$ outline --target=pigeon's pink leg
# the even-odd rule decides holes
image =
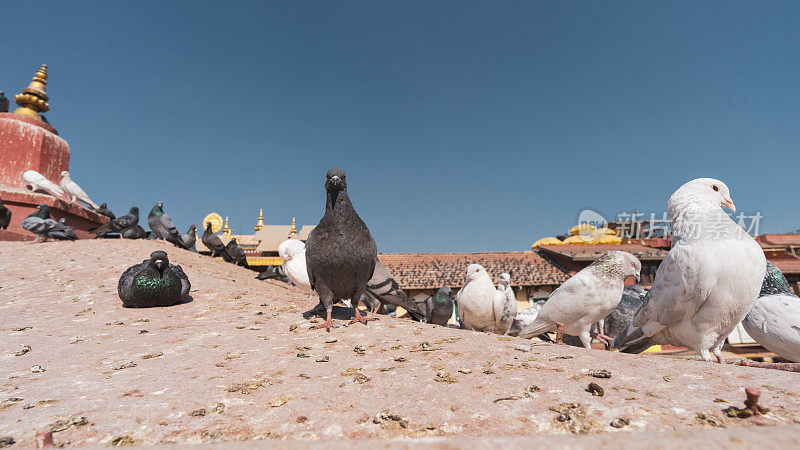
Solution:
[[[328,310],[327,311],[327,317],[326,321],[321,324],[315,326],[311,328],[313,329],[317,329],[326,328],[326,331],[330,332],[330,330],[333,326],[332,319],[332,310],[330,309]]]
[[[592,331],[591,333],[590,331],[590,335],[593,339],[595,338],[601,341],[607,348],[609,347],[611,342],[613,342],[613,339],[603,334],[597,333]]]
[[[555,343],[561,345],[566,345],[563,341],[563,330],[565,326],[565,324],[561,322],[556,322],[556,339]]]
[[[376,317],[367,317],[361,316],[360,311],[358,307],[356,307],[355,309],[354,307],[355,313],[355,314],[353,318],[350,323],[358,322],[366,325],[370,320],[378,320],[378,318]]]

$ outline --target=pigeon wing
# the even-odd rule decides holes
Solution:
[[[644,298],[642,306],[635,315],[632,323],[625,332],[621,333],[619,341],[615,341],[615,346],[621,349],[647,339],[672,324],[693,316],[706,299],[716,280],[710,279],[706,274],[716,272],[707,269],[707,265],[714,261],[706,258],[704,262],[702,256],[697,254],[703,250],[695,246],[682,245],[673,248],[659,266],[653,286]],[[705,264],[698,264],[701,260]]]

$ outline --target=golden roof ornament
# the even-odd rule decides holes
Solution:
[[[223,220],[221,216],[216,212],[212,212],[207,215],[203,220],[203,229],[204,231],[207,223],[211,223],[212,227],[212,232],[216,234],[222,229],[223,225]]]
[[[295,217],[293,217],[292,220],[289,238],[298,238],[296,226]]]
[[[228,225],[228,216],[225,217],[224,225],[222,229],[223,237],[228,238],[230,237],[231,233],[231,231]]]
[[[42,120],[40,114],[49,111],[50,107],[47,102],[48,98],[45,91],[47,82],[47,65],[44,63],[34,76],[33,80],[27,88],[23,89],[21,94],[17,94],[14,98],[16,103],[20,106],[14,113],[27,116],[38,120]]]
[[[260,209],[259,211],[259,215],[256,226],[254,228],[255,231],[259,231],[262,229],[263,225],[263,209]]]

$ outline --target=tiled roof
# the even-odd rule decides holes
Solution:
[[[461,287],[465,283],[467,266],[474,263],[481,264],[495,281],[503,271],[510,274],[513,286],[528,286],[559,285],[569,278],[565,271],[533,251],[519,252],[444,253],[393,253],[379,254],[379,259],[390,271],[403,289],[437,289],[445,285],[452,287]]]
[[[625,251],[631,253],[639,259],[645,261],[661,261],[669,251],[638,244],[595,245],[567,245],[545,245],[538,247],[543,251],[556,254],[561,255],[574,261],[593,261],[603,254],[608,251],[615,250]]]
[[[800,234],[764,234],[756,237],[756,241],[764,247],[775,246],[793,246],[800,245]]]

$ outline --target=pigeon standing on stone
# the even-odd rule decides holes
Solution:
[[[170,218],[163,210],[163,202],[157,202],[151,210],[148,216],[148,224],[152,232],[156,239],[163,239],[181,248],[185,248],[179,232],[174,225]]]
[[[800,299],[791,289],[786,279],[777,267],[772,263],[767,261],[766,275],[764,279],[759,297],[742,322],[747,333],[768,350],[785,359],[796,362],[800,362]]]
[[[62,178],[60,184],[61,187],[73,203],[79,200],[84,203],[89,205],[96,210],[100,207],[93,202],[80,186],[72,180],[68,171],[62,171],[61,174]]]
[[[704,360],[711,361],[711,353],[723,364],[721,347],[735,326],[745,317],[757,298],[766,272],[766,258],[759,244],[723,211],[724,206],[736,212],[728,188],[721,180],[701,178],[684,183],[668,200],[668,211],[672,232],[672,248],[658,268],[654,282],[632,324],[615,339],[615,346],[624,352],[638,353],[655,344],[666,344],[691,348],[698,352]]]
[[[192,224],[188,230],[187,233],[180,237],[183,243],[184,248],[194,251],[196,251],[195,247],[196,243],[196,232],[197,228],[195,224]]]
[[[89,232],[96,234],[96,239],[108,233],[119,233],[121,238],[130,229],[138,226],[139,218],[139,207],[131,207],[128,214],[115,218],[100,226],[90,229]]]
[[[7,113],[9,110],[9,105],[10,103],[7,97],[5,97],[4,92],[0,90],[0,113]]]
[[[62,219],[59,219],[58,223],[64,227],[63,231],[68,240],[77,240],[78,238],[73,228],[68,226],[65,218],[60,218]]]
[[[3,203],[0,198],[0,229],[7,229],[11,221],[12,213]]]
[[[45,204],[39,204],[36,211],[24,219],[21,225],[23,229],[35,234],[37,238],[34,243],[40,240],[47,241],[48,239],[67,240],[76,240],[77,236],[72,228],[54,220],[50,216],[50,207]]]
[[[643,288],[639,285],[626,285],[623,291],[621,300],[619,304],[603,321],[603,334],[611,338],[615,338],[618,334],[626,329],[632,322],[635,315],[641,306],[645,295]]]
[[[112,220],[116,218],[113,212],[107,208],[107,204],[106,203],[102,203],[98,209],[95,211],[99,214],[103,215],[112,219]]]
[[[345,172],[339,169],[332,169],[327,172],[325,185],[327,196],[324,216],[310,234],[306,246],[306,264],[312,288],[317,292],[326,311],[326,321],[317,328],[325,328],[329,331],[332,326],[332,304],[337,300],[351,299],[355,310],[355,316],[353,320],[366,324],[368,320],[360,315],[358,304],[374,272],[377,259],[377,246],[367,227],[354,208],[349,198]]]
[[[494,298],[494,308],[496,324],[494,332],[497,334],[506,334],[514,321],[518,309],[516,297],[510,285],[511,279],[509,273],[502,273],[499,278],[496,292]]]
[[[467,282],[457,293],[456,298],[463,327],[469,330],[494,332],[497,325],[494,308],[494,298],[496,290],[490,276],[480,264],[470,264],[467,269]]]
[[[156,251],[151,254],[149,259],[145,260],[141,263],[128,268],[119,279],[118,288],[118,293],[123,302],[123,307],[145,307],[168,306],[179,303],[187,297],[191,286],[190,282],[180,265],[169,264],[167,253],[163,251]]]
[[[446,326],[451,318],[454,310],[454,302],[451,293],[451,289],[447,286],[438,289],[435,294],[427,299],[422,305],[427,323],[432,323],[437,325]]]
[[[518,336],[528,338],[555,330],[563,325],[563,333],[578,337],[585,348],[590,349],[592,339],[596,338],[607,344],[611,341],[607,336],[593,332],[592,326],[613,311],[621,300],[625,280],[632,276],[640,280],[641,263],[634,255],[623,251],[608,251],[588,266],[569,279],[553,292],[541,309],[533,323],[522,328]]]
[[[65,193],[59,186],[47,179],[41,174],[33,170],[27,170],[22,173],[22,178],[32,191],[37,192],[35,191],[43,190],[52,195],[58,197],[64,197]]]
[[[232,238],[225,247],[225,254],[227,254],[231,262],[235,265],[241,265],[245,267],[245,268],[249,268],[246,258],[246,255],[244,250],[237,242],[236,238]]]
[[[217,235],[213,233],[212,228],[211,222],[206,222],[205,227],[204,233],[201,238],[201,242],[211,251],[211,257],[221,256],[225,257],[227,255],[225,251],[225,246]]]

